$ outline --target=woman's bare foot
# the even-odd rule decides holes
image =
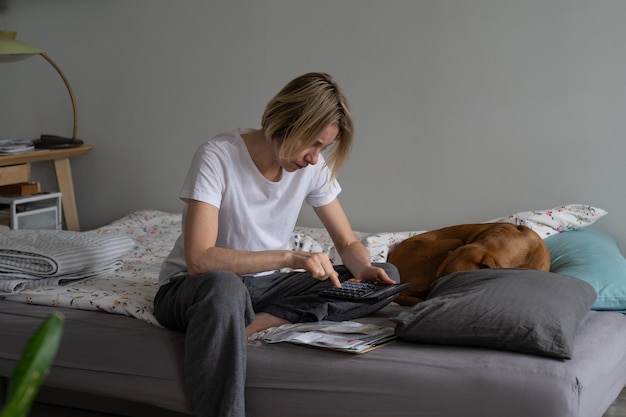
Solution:
[[[291,323],[286,320],[272,315],[268,313],[261,312],[261,313],[256,314],[255,318],[251,324],[246,328],[245,333],[245,337],[248,338],[255,333],[259,331],[267,329],[271,327],[277,327],[281,325]]]

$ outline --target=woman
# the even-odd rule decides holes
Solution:
[[[186,204],[183,214],[183,232],[162,267],[155,304],[155,315],[163,326],[186,333],[185,352],[185,379],[195,413],[199,416],[245,416],[244,399],[247,337],[258,331],[288,323],[325,320],[344,321],[371,313],[385,306],[388,300],[373,305],[340,301],[329,301],[317,296],[321,290],[353,277],[391,284],[399,280],[397,270],[390,264],[371,265],[367,251],[356,238],[337,197],[341,189],[334,176],[347,158],[352,143],[353,125],[344,94],[328,74],[307,73],[291,81],[269,102],[263,115],[261,129],[242,129],[219,135],[201,146],[195,154],[180,196]],[[285,250],[304,200],[312,206],[332,239],[345,266],[334,268],[326,253],[310,253]],[[284,267],[297,271],[280,272]],[[330,157],[326,162],[322,151]]]

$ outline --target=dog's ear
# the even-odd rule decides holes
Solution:
[[[479,262],[477,270],[478,269],[498,268],[499,266],[495,259],[488,254],[485,254],[482,259],[480,263]]]
[[[437,271],[436,276],[438,278],[455,272],[478,269],[498,268],[500,266],[497,262],[490,254],[485,252],[483,248],[470,244],[471,245],[466,245],[450,253],[446,259],[442,262]]]

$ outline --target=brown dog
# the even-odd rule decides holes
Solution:
[[[523,268],[550,271],[550,253],[544,242],[538,234],[526,226],[506,223],[482,223],[457,225],[427,232],[411,237],[398,244],[389,254],[388,261],[397,267],[402,282],[411,282],[411,287],[400,294],[395,301],[403,305],[413,305],[425,299],[434,281],[443,276],[456,272],[475,269],[494,268]]]

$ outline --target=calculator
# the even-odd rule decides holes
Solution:
[[[357,302],[364,302],[379,301],[398,294],[400,292],[410,287],[410,283],[385,284],[380,282],[370,281],[349,280],[342,283],[342,287],[338,288],[334,287],[326,289],[319,293],[320,297]]]

